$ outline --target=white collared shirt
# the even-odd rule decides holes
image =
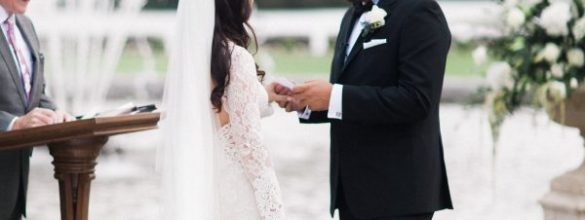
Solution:
[[[330,119],[342,120],[343,116],[343,108],[342,104],[343,96],[343,85],[339,84],[334,84],[332,89],[328,111],[327,117]],[[348,42],[348,46],[345,52],[345,59],[347,59],[353,48],[358,40],[361,33],[365,26],[363,22],[365,19],[365,13],[360,16],[360,17],[356,22],[353,29]],[[299,117],[303,119],[309,119],[311,114],[311,110],[307,107],[304,112],[299,113]],[[378,4],[380,0],[373,0],[374,5]]]
[[[12,52],[13,60],[17,68],[18,74],[21,75],[22,73],[20,66],[16,57],[14,48],[13,48],[8,39],[8,26],[4,22],[7,20],[9,20],[15,25],[14,30],[16,44],[17,44],[24,54],[24,58],[23,58],[27,65],[27,68],[32,72],[29,74],[34,74],[33,69],[32,54],[31,50],[19,28],[16,22],[16,18],[14,14],[9,14],[0,4],[0,27],[9,47],[10,51]],[[17,118],[15,118],[11,123],[8,128],[8,130],[12,130],[13,125]]]
[[[17,44],[24,54],[24,58],[23,58],[27,65],[27,67],[33,75],[32,55],[31,50],[17,24],[16,23],[16,15],[9,15],[4,8],[0,4],[0,26],[4,35],[5,39],[6,39],[12,53],[14,61],[17,67],[19,74],[23,74],[16,58],[14,49],[8,41],[8,26],[4,22],[9,19],[15,26],[14,28],[16,44]]]
[[[328,114],[328,118],[342,120],[343,116],[342,98],[343,94],[343,85],[339,84],[334,84],[332,89],[329,106]],[[349,39],[348,46],[345,59],[348,57],[355,45],[361,33],[365,27],[365,22],[364,24],[365,17],[365,13],[360,16],[358,21],[354,25],[354,27]],[[379,3],[379,0],[372,0],[375,6]]]

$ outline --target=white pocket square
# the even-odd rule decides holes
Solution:
[[[371,41],[363,43],[363,46],[364,50],[377,46],[382,45],[387,43],[387,39],[372,39]]]

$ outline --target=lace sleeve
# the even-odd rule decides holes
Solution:
[[[242,165],[246,176],[254,189],[257,206],[262,219],[276,220],[284,218],[283,207],[281,199],[280,190],[268,151],[266,149],[261,138],[261,116],[260,107],[257,101],[259,96],[258,83],[253,57],[246,51],[242,48],[236,47],[232,55],[232,68],[230,82],[226,91],[226,98],[225,109],[229,116],[231,128],[231,133],[228,141],[231,142],[228,152]]]

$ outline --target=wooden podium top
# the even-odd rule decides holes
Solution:
[[[28,129],[19,130],[7,132],[0,132],[0,150],[24,148],[43,145],[78,138],[105,136],[111,136],[115,135],[142,131],[156,129],[160,117],[160,113],[142,113],[134,115],[129,115],[110,117],[104,117],[70,122]]]

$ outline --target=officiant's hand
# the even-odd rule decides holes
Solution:
[[[58,120],[57,123],[65,122],[69,122],[77,120],[74,117],[68,113],[61,110],[56,110],[55,113],[56,113],[58,117],[57,119],[61,119],[63,120]]]
[[[60,111],[53,111],[49,109],[36,108],[27,114],[21,117],[17,118],[13,125],[12,129],[15,130],[30,128],[49,125],[57,123],[61,123],[65,121],[70,121],[74,118],[64,112]]]
[[[332,88],[332,84],[326,81],[322,80],[312,80],[314,81],[309,81],[304,84],[296,86],[293,90],[293,99],[298,102],[299,106],[307,106],[313,111],[323,111],[328,110]]]

